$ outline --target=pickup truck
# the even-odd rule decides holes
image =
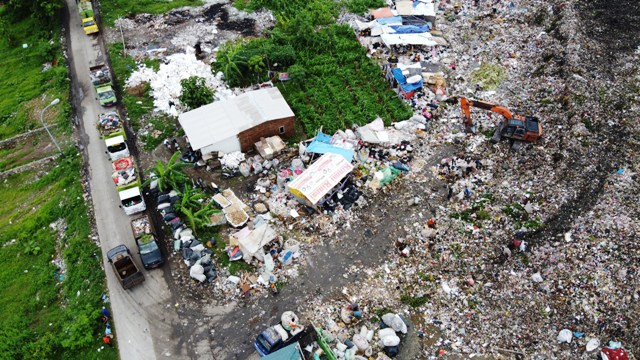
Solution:
[[[102,63],[103,64],[98,64],[89,68],[91,81],[95,88],[98,96],[98,99],[101,105],[106,107],[110,107],[115,105],[117,101],[116,98],[115,93],[112,87],[110,71],[106,65]]]
[[[113,248],[107,252],[108,261],[112,264],[113,268],[124,289],[130,289],[144,282],[145,279],[143,273],[138,269],[133,260],[127,247],[121,244]]]
[[[122,158],[130,156],[130,152],[126,142],[126,135],[120,116],[115,112],[100,114],[98,121],[97,128],[103,140],[104,138],[107,149],[107,152],[112,162]]]
[[[121,202],[121,206],[127,215],[133,215],[140,212],[146,210],[146,204],[142,195],[139,181],[134,183],[117,188],[119,197]]]
[[[153,231],[153,226],[150,219],[147,215],[143,215],[135,219],[131,220],[131,227],[138,249],[142,263],[145,269],[152,269],[161,266],[164,262],[164,258],[161,251]]]
[[[99,31],[97,24],[94,17],[94,13],[91,1],[89,0],[81,0],[78,4],[80,18],[82,23],[83,31],[88,35],[96,33]]]

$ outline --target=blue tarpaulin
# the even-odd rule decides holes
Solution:
[[[425,33],[429,32],[430,28],[431,27],[427,24],[425,25],[419,26],[415,25],[411,25],[389,26],[396,31],[394,33],[401,34],[424,33]]]
[[[355,153],[354,151],[338,147],[330,144],[331,136],[325,134],[319,131],[316,136],[316,138],[306,147],[306,152],[319,153],[317,154],[334,153],[340,155],[345,158],[349,162],[351,162]]]
[[[410,84],[406,82],[406,77],[402,74],[402,70],[398,68],[393,68],[391,70],[394,77],[404,92],[407,93],[414,90],[421,88],[423,84],[423,80],[422,79],[418,82],[413,84]]]
[[[394,16],[396,17],[380,18],[375,20],[381,25],[397,25],[402,24],[402,17],[398,16]]]

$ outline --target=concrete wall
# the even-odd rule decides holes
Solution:
[[[242,152],[248,152],[254,150],[254,144],[259,141],[263,137],[268,137],[278,135],[284,139],[288,138],[294,135],[294,125],[295,117],[289,117],[287,118],[279,119],[266,122],[244,131],[238,134],[239,139]],[[284,133],[279,132],[281,127],[284,127]]]

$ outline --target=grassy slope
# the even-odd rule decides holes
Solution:
[[[91,229],[80,181],[81,158],[68,149],[66,158],[45,173],[27,172],[16,175],[0,182],[0,359],[114,359],[118,357],[116,349],[97,350],[101,345],[102,326],[97,320],[102,303],[101,296],[104,291],[104,274],[101,270],[100,250],[89,238]],[[11,26],[12,44],[5,35],[0,40],[0,140],[39,126],[39,111],[54,98],[60,98],[61,102],[47,111],[45,118],[58,124],[55,135],[69,137],[71,130],[69,119],[71,108],[68,100],[69,86],[66,67],[62,64],[42,73],[42,62],[51,60],[54,54],[60,58],[58,29],[43,39],[32,29],[39,29],[35,21],[27,19]],[[63,217],[68,227],[62,240],[62,255],[68,268],[63,281],[57,281],[54,275],[55,265],[50,262],[55,256],[57,234],[48,225]],[[19,146],[12,150],[2,150],[4,160],[14,151],[17,157],[24,147]],[[0,8],[0,17],[5,16],[4,8]],[[29,45],[25,50],[22,46],[23,42]]]
[[[55,56],[61,61],[62,56],[57,42],[60,32],[56,31],[46,40],[38,39],[31,29],[39,27],[30,18],[12,26],[13,41],[10,45],[6,36],[0,38],[0,104],[0,139],[4,139],[34,128],[40,127],[38,106],[35,112],[37,116],[30,116],[33,106],[40,103],[49,104],[54,98],[58,98],[62,101],[53,108],[47,111],[58,115],[55,119],[61,129],[69,131],[70,127],[67,120],[71,110],[68,100],[68,86],[67,71],[63,64],[42,72],[43,61],[51,62]],[[0,7],[0,17],[4,16],[4,9]],[[54,40],[52,47],[47,40]],[[21,44],[28,44],[27,49],[23,48]],[[47,97],[41,102],[43,95]]]
[[[80,156],[69,153],[62,163],[40,177],[34,172],[26,172],[7,179],[0,187],[0,244],[11,244],[0,247],[0,290],[3,294],[0,298],[0,332],[0,353],[12,358],[82,359],[99,358],[117,358],[117,352],[111,348],[97,354],[96,350],[100,345],[101,324],[97,322],[104,285],[104,272],[95,270],[101,268],[100,250],[89,238],[91,230],[80,183],[74,174],[78,174],[81,166]],[[50,262],[55,256],[56,241],[61,241],[62,253],[68,268],[63,281],[57,281],[54,272],[58,269]],[[57,240],[57,234],[48,225],[63,217],[68,226],[62,239]]]

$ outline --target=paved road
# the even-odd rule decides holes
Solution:
[[[75,0],[67,0],[69,15],[69,53],[74,97],[73,101],[80,121],[80,132],[81,142],[86,148],[89,178],[98,233],[103,254],[103,258],[120,354],[121,359],[184,358],[184,354],[173,354],[176,342],[175,328],[180,322],[173,306],[173,299],[165,278],[170,269],[159,269],[144,272],[146,280],[144,284],[129,291],[124,290],[120,285],[106,258],[106,251],[119,244],[125,244],[135,253],[135,244],[129,225],[130,218],[119,207],[119,200],[111,178],[111,165],[107,157],[104,144],[100,139],[95,124],[99,114],[104,111],[97,100],[89,76],[89,67],[102,57],[102,51],[97,37],[85,35],[81,27]],[[134,255],[137,265],[142,268],[138,255]]]

